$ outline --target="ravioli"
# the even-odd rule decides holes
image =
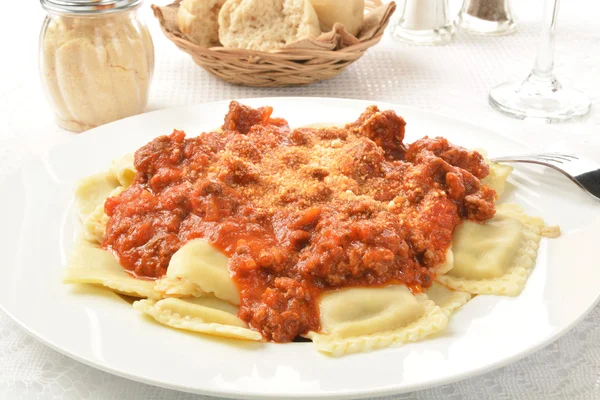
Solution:
[[[79,181],[75,191],[75,195],[76,205],[79,217],[83,225],[83,236],[89,241],[101,244],[105,236],[106,226],[109,217],[105,214],[104,207],[105,200],[109,197],[116,196],[125,189],[117,175],[113,172],[111,167],[111,172],[99,173],[83,179]]]
[[[436,274],[440,275],[448,273],[454,266],[454,256],[452,250],[452,246],[450,246],[446,253],[446,257],[445,261],[436,268]]]
[[[203,293],[212,293],[218,298],[236,305],[240,304],[239,292],[230,276],[228,266],[228,258],[203,239],[195,239],[182,246],[171,258],[165,278],[157,280],[155,290],[165,297],[178,297],[197,296]]]
[[[465,195],[484,202],[456,200],[465,212],[461,225],[453,224],[454,233],[444,263],[424,272],[419,242],[405,239],[420,228],[405,224],[401,212],[423,213],[421,195],[394,208],[381,200],[419,192],[431,186],[449,187],[453,177],[422,165],[436,166],[436,151],[444,151],[479,178],[487,168],[480,156],[439,138],[424,138],[406,146],[397,140],[406,123],[400,116],[371,107],[353,124],[318,132],[308,129],[292,130],[271,119],[270,107],[253,110],[233,102],[224,122],[226,133],[208,132],[201,138],[187,138],[181,130],[157,139],[138,150],[139,180],[132,153],[112,162],[110,170],[81,180],[75,192],[78,211],[84,229],[71,254],[64,282],[101,285],[119,293],[141,298],[132,306],[165,326],[216,336],[248,340],[286,342],[300,335],[310,338],[318,351],[333,356],[364,352],[420,340],[446,329],[451,314],[478,294],[516,295],[521,292],[535,263],[540,236],[558,236],[558,227],[546,228],[542,219],[529,217],[517,205],[495,205],[494,191],[479,185],[465,185]],[[480,181],[502,195],[512,167],[487,161],[490,175]],[[112,202],[123,211],[110,220],[103,209],[107,197],[118,195],[129,187],[129,191]],[[412,287],[438,280],[424,292],[414,295],[407,286],[397,283],[400,275]],[[369,179],[387,170],[384,186],[372,185]],[[146,260],[136,278],[125,271],[137,269],[139,259]],[[237,278],[259,267],[261,272],[242,281]],[[404,168],[386,160],[396,157],[405,162]],[[211,240],[197,239],[186,242],[188,237],[210,236]],[[227,248],[233,262],[216,248]],[[365,267],[380,275],[363,274]],[[240,313],[241,293],[244,297],[244,310]],[[446,247],[431,245],[438,253]],[[413,273],[402,268],[414,265]],[[243,248],[249,237],[254,243]],[[363,194],[354,196],[354,186]],[[107,222],[112,228],[106,237]],[[390,281],[397,284],[377,286]]]
[[[150,316],[160,323],[175,328],[217,336],[258,341],[262,340],[261,334],[248,328],[247,324],[236,316],[238,308],[211,295],[206,295],[197,298],[187,299],[168,298],[156,301],[150,300],[141,300],[134,303],[133,307]]]
[[[120,185],[119,180],[111,172],[106,172],[93,175],[85,178],[79,181],[75,190],[75,197],[78,214],[82,222],[90,214],[96,210],[98,206],[103,205],[107,197],[109,197],[110,193]]]
[[[119,159],[113,161],[110,168],[110,171],[124,188],[128,188],[133,182],[136,176],[137,172],[134,166],[134,153],[129,153]]]
[[[113,254],[99,247],[100,246],[81,238],[76,242],[69,259],[64,277],[63,282],[68,283],[84,283],[101,285],[111,289],[116,292],[129,295],[135,297],[154,297],[155,293],[153,289],[154,283],[153,281],[137,279],[126,273]]]
[[[109,217],[106,214],[104,208],[104,201],[96,206],[95,210],[86,216],[82,221],[84,230],[83,231],[85,238],[90,241],[100,244],[103,242],[105,235],[107,222]],[[123,186],[119,186],[112,191],[111,191],[107,197],[111,197],[116,196],[124,190]]]
[[[343,289],[323,296],[320,303],[321,333],[309,332],[306,336],[311,339],[318,350],[333,356],[341,356],[346,354],[369,351],[418,340],[440,331],[446,327],[448,319],[444,312],[423,294],[413,296],[405,285],[392,285],[382,288],[357,288]]]
[[[371,334],[381,331],[392,330],[406,325],[422,316],[426,312],[424,308],[404,285],[392,285],[382,288],[351,288],[323,295],[319,305],[321,313],[321,331],[332,336],[345,337]]]
[[[527,216],[519,206],[511,204],[499,204],[495,217],[483,224],[466,221],[456,229],[453,238],[454,268],[445,275],[436,276],[437,281],[452,289],[477,294],[491,294],[515,296],[521,292],[534,265],[544,223],[541,219]]]
[[[469,301],[472,297],[471,293],[449,289],[445,286],[435,281],[432,286],[425,291],[426,296],[443,310],[448,317],[455,311]]]
[[[489,175],[480,182],[491,187],[495,190],[499,198],[504,192],[506,187],[507,180],[509,176],[513,171],[513,167],[504,164],[496,163],[491,162],[487,161],[490,168],[489,171]]]
[[[498,198],[501,197],[505,190],[508,178],[513,171],[513,167],[505,164],[492,162],[489,159],[486,150],[478,148],[479,149],[474,149],[478,152],[483,156],[485,161],[489,167],[489,175],[481,180],[482,183],[492,188],[497,192]]]
[[[455,257],[454,268],[447,273],[452,276],[463,277],[469,279],[482,279],[499,277],[504,275],[510,266],[513,259],[523,240],[524,224],[520,221],[498,212],[497,216],[483,224],[467,222],[456,228],[453,240],[455,251]]]

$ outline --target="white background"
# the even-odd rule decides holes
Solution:
[[[442,47],[415,47],[393,42],[388,36],[336,79],[301,88],[259,89],[232,86],[212,77],[194,64],[191,59],[163,37],[149,10],[149,2],[142,7],[141,15],[151,28],[156,50],[156,66],[148,110],[219,100],[272,96],[312,96],[352,98],[393,102],[431,110],[474,122],[540,150],[562,150],[586,155],[600,162],[600,113],[595,107],[588,118],[579,122],[552,126],[509,119],[493,111],[487,104],[487,93],[492,86],[505,80],[523,78],[531,67],[537,47],[542,0],[513,1],[519,21],[518,33],[494,38],[458,34],[454,42]],[[4,1],[0,35],[0,183],[31,157],[62,141],[70,140],[74,135],[57,127],[41,90],[37,68],[38,36],[44,13],[37,1]],[[538,399],[600,399],[600,305],[587,318],[561,339],[533,355],[497,371],[451,385],[393,397],[399,399],[525,398]],[[0,311],[0,399],[185,399],[194,399],[202,397],[157,388],[125,380],[80,364],[46,347],[30,337]],[[556,69],[563,85],[582,89],[596,101],[600,93],[600,3],[590,0],[563,0],[559,17],[556,54]],[[460,4],[459,0],[450,0],[454,11]]]

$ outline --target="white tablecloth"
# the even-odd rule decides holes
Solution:
[[[541,150],[566,150],[590,156],[600,162],[600,112],[596,107],[585,121],[553,126],[510,119],[495,112],[487,105],[487,93],[492,86],[505,80],[525,77],[531,67],[537,46],[542,0],[514,1],[520,19],[518,32],[513,35],[493,38],[458,34],[454,42],[444,47],[415,47],[393,42],[387,35],[383,41],[336,79],[302,88],[256,89],[229,85],[207,74],[163,37],[146,4],[142,13],[152,29],[156,50],[156,68],[150,99],[149,110],[225,99],[266,96],[314,96],[351,98],[394,102],[431,110],[472,121]],[[57,128],[41,90],[37,72],[37,37],[44,14],[38,3],[30,0],[3,2],[3,21],[0,25],[1,50],[0,77],[0,182],[9,174],[16,171],[27,159],[46,150],[54,144],[72,139],[73,135]],[[600,399],[600,305],[568,334],[545,348],[524,359],[494,372],[442,387],[391,397],[395,399],[532,398]],[[149,386],[110,375],[72,360],[38,343],[0,311],[0,399],[7,399],[194,399],[200,397]],[[600,92],[600,3],[589,1],[563,1],[558,24],[556,69],[564,85],[580,88],[596,100]],[[452,7],[456,11],[458,0],[451,0]]]

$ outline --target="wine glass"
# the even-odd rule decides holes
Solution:
[[[540,45],[533,70],[523,82],[510,82],[504,83],[492,89],[489,94],[489,102],[492,107],[510,116],[522,119],[527,118],[539,118],[549,123],[566,121],[570,119],[584,116],[590,111],[591,105],[590,99],[584,94],[573,89],[563,88],[554,75],[554,34],[559,4],[559,0],[545,0]]]

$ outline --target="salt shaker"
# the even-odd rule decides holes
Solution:
[[[513,32],[516,26],[509,0],[464,0],[461,10],[458,15],[456,23],[460,28],[470,32],[478,34],[497,35],[507,34]]]
[[[448,0],[405,0],[399,16],[391,30],[392,36],[396,39],[413,44],[430,45],[444,44],[452,40],[454,33],[454,27],[448,15]]]

